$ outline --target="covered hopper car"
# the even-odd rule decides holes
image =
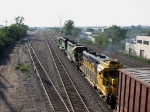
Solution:
[[[117,112],[150,112],[150,68],[122,68],[124,69],[119,69],[118,79],[118,83],[117,100]]]

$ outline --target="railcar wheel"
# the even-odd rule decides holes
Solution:
[[[106,98],[106,102],[109,106],[110,104],[110,96],[111,95],[107,94]]]

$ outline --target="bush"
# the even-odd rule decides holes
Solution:
[[[18,64],[16,67],[16,69],[19,69],[20,68]]]
[[[18,64],[16,67],[16,69],[19,69],[28,76],[29,76],[29,72],[28,74],[29,70],[28,72],[28,66],[23,64]]]
[[[28,71],[28,66],[22,64],[20,67],[20,70],[24,72]]]

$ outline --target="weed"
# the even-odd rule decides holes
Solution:
[[[17,64],[16,69],[19,69],[19,65],[18,66]]]
[[[25,76],[26,74],[29,78],[30,76],[28,72],[30,72],[28,70],[28,66],[23,64],[18,64],[16,67],[16,69],[20,69],[24,74],[25,72]]]
[[[116,52],[124,55],[135,59],[138,60],[149,63],[150,65],[150,59],[147,59],[142,57],[134,56],[130,54],[118,52]]]

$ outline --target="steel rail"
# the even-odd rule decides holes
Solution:
[[[57,54],[54,49],[54,48],[50,43],[49,39],[47,39],[49,43],[49,46],[51,46],[51,49],[50,49],[52,53],[53,57],[55,57],[55,61],[57,68],[59,72],[60,73],[58,74],[62,74],[60,72],[62,72],[64,73],[63,74],[64,75],[61,75],[61,77],[63,81],[64,84],[69,96],[75,111],[85,111],[89,112],[89,111],[83,100],[74,84],[69,75],[62,62]],[[56,62],[56,60],[58,61],[60,62]],[[46,37],[48,36],[46,35],[45,35]],[[54,41],[52,38],[51,39]],[[77,100],[78,97],[78,102]],[[63,71],[65,71],[66,72],[64,72]],[[75,96],[77,97],[74,97]]]
[[[26,42],[25,43],[29,53],[29,55],[31,59],[33,66],[34,70],[37,74],[37,76],[40,82],[45,94],[47,98],[51,108],[53,109],[51,110],[55,112],[51,102],[50,100],[47,92],[42,81],[38,71],[35,65],[35,63],[32,56],[29,48]]]
[[[52,108],[53,106],[53,110],[54,112],[57,111],[68,111],[69,112],[69,110],[65,103],[64,102],[64,101],[57,90],[53,83],[49,77],[43,66],[40,61],[34,50],[30,44],[28,43],[29,44],[32,51],[36,58],[44,73],[47,77],[50,82],[50,83],[52,86],[50,87],[54,87],[52,89],[54,90],[52,92],[54,96],[55,93],[55,95],[53,98],[58,96],[56,96],[57,94],[59,97],[60,98],[56,98],[56,99],[54,102],[54,98],[53,100],[52,97],[50,99],[50,94],[48,94],[48,96],[51,102]],[[58,99],[60,99],[62,103],[61,105],[58,106],[57,103],[56,105],[56,100],[60,100]],[[61,109],[62,107],[63,104],[64,106],[66,108]],[[60,105],[60,101],[59,102]],[[57,107],[54,107],[55,106]]]
[[[58,74],[60,78],[62,84],[64,88],[63,88],[65,91],[67,98],[69,102],[69,104],[71,107],[70,106],[70,111],[76,112],[75,111],[73,107],[68,94],[62,79],[56,64],[55,61],[55,60],[49,46],[48,41],[46,38],[47,37],[45,37],[47,44],[48,47],[51,55],[52,57],[52,59],[56,68]],[[67,102],[67,101],[66,100],[66,102]],[[68,106],[68,108],[69,108],[69,107]]]

